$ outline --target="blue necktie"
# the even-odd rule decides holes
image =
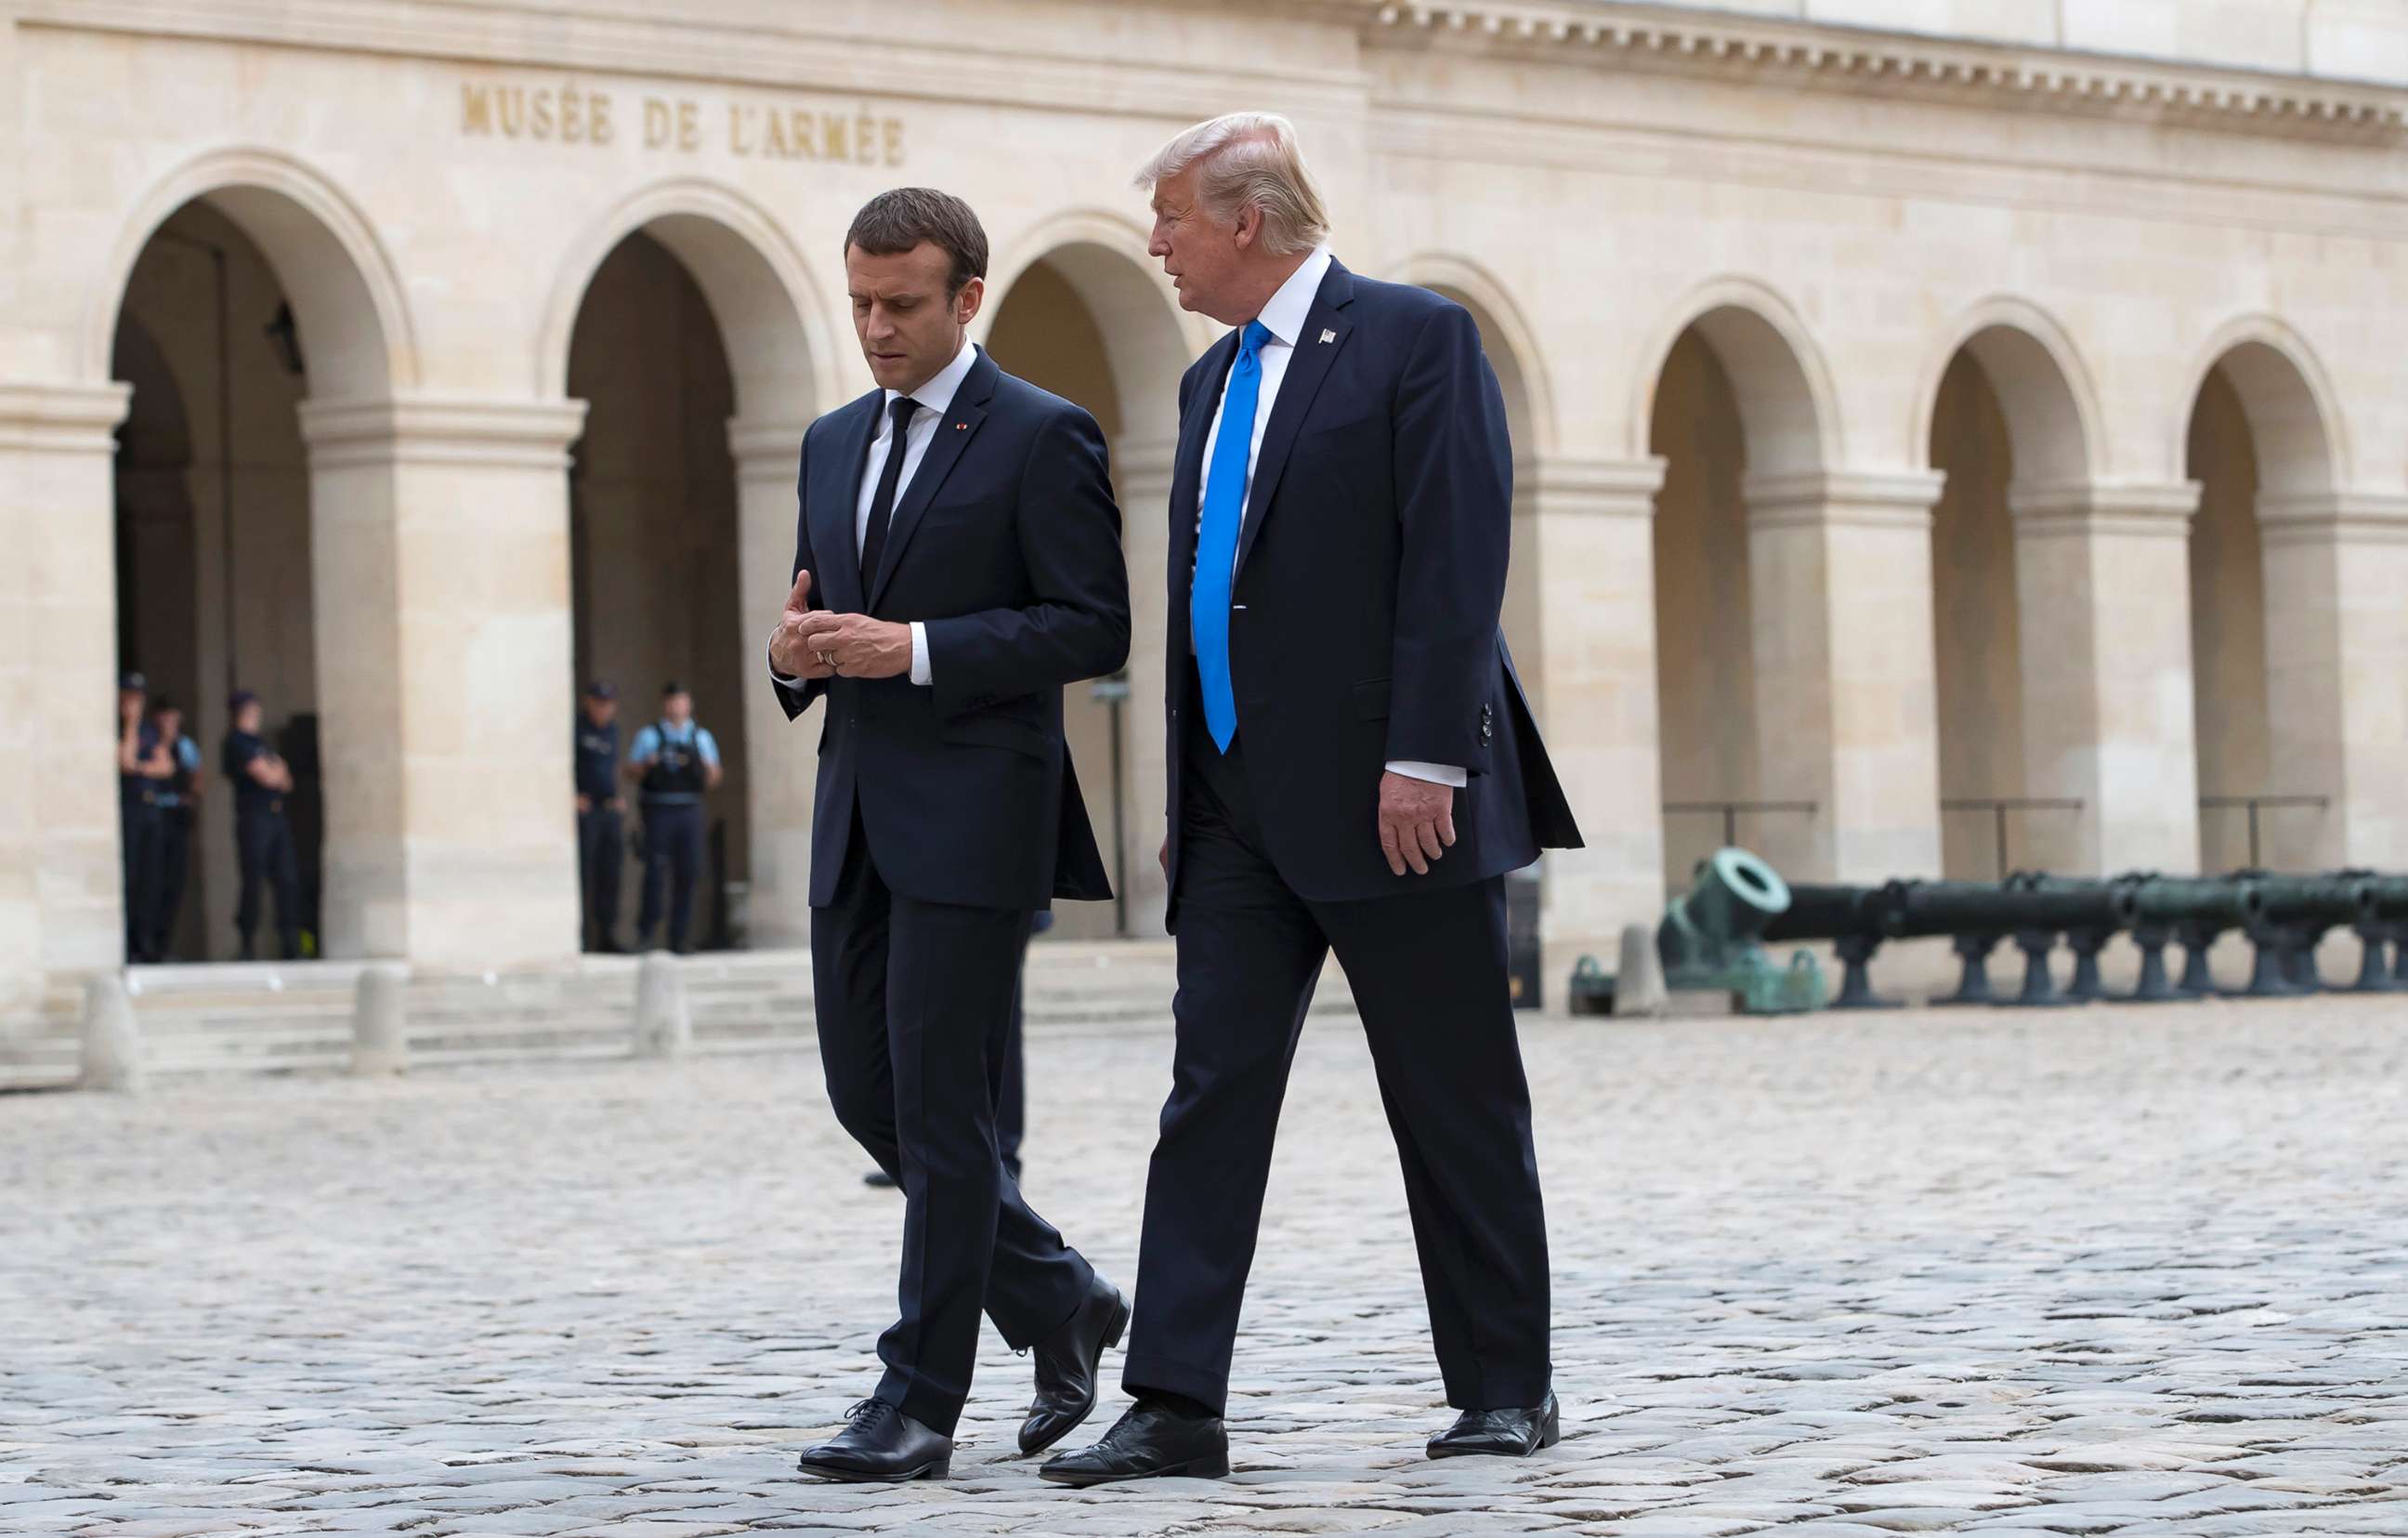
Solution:
[[[1228,654],[1228,624],[1233,569],[1244,511],[1254,420],[1261,380],[1260,349],[1271,335],[1258,319],[1247,324],[1227,381],[1216,441],[1206,482],[1191,597],[1190,620],[1208,728],[1217,747],[1226,754],[1238,727]]]

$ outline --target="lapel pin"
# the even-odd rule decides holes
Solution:
[[[967,423],[957,422],[953,424],[956,431],[967,430]]]
[[[1319,340],[1323,344],[1333,343],[1337,338],[1333,329],[1324,329],[1321,333]]]

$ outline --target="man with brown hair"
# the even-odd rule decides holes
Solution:
[[[878,389],[812,424],[802,443],[796,574],[768,655],[780,699],[790,719],[824,697],[810,883],[815,1003],[824,1070],[838,1119],[906,1194],[898,1319],[879,1343],[886,1374],[840,1434],[801,1455],[802,1472],[835,1480],[896,1482],[946,1474],[985,1310],[1012,1348],[1035,1353],[1036,1398],[1019,1439],[1024,1453],[1046,1448],[1092,1413],[1101,1354],[1126,1328],[1127,1304],[1024,1200],[996,1148],[996,1108],[1020,957],[1034,912],[1059,898],[1107,900],[1111,894],[1063,739],[1061,687],[1120,668],[1131,630],[1126,579],[1102,434],[1087,411],[1005,374],[966,337],[982,300],[987,239],[969,207],[944,193],[907,188],[873,198],[848,231],[844,256],[856,332]]]

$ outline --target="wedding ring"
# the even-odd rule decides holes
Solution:
[[[835,658],[832,653],[827,651],[819,651],[816,654],[821,665],[830,667],[834,666]]]

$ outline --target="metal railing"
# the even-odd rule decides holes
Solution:
[[[2244,807],[2246,811],[2248,849],[2247,867],[2252,870],[2261,869],[2259,811],[2266,807],[2313,807],[2320,811],[2329,808],[2329,798],[2323,795],[2292,795],[2229,796],[2202,796],[2198,802],[2202,811],[2228,810]]]
[[[2057,811],[2079,812],[2086,804],[2081,798],[1965,798],[1942,800],[1940,806],[1942,812],[1987,812],[1993,816],[1997,876],[2002,879],[2010,873],[2008,844],[2008,816],[2011,812]]]
[[[1665,814],[1718,814],[1722,819],[1724,846],[1738,843],[1736,832],[1737,819],[1741,813],[1782,812],[1812,815],[1819,811],[1819,803],[1811,801],[1743,800],[1663,802],[1661,810]]]

